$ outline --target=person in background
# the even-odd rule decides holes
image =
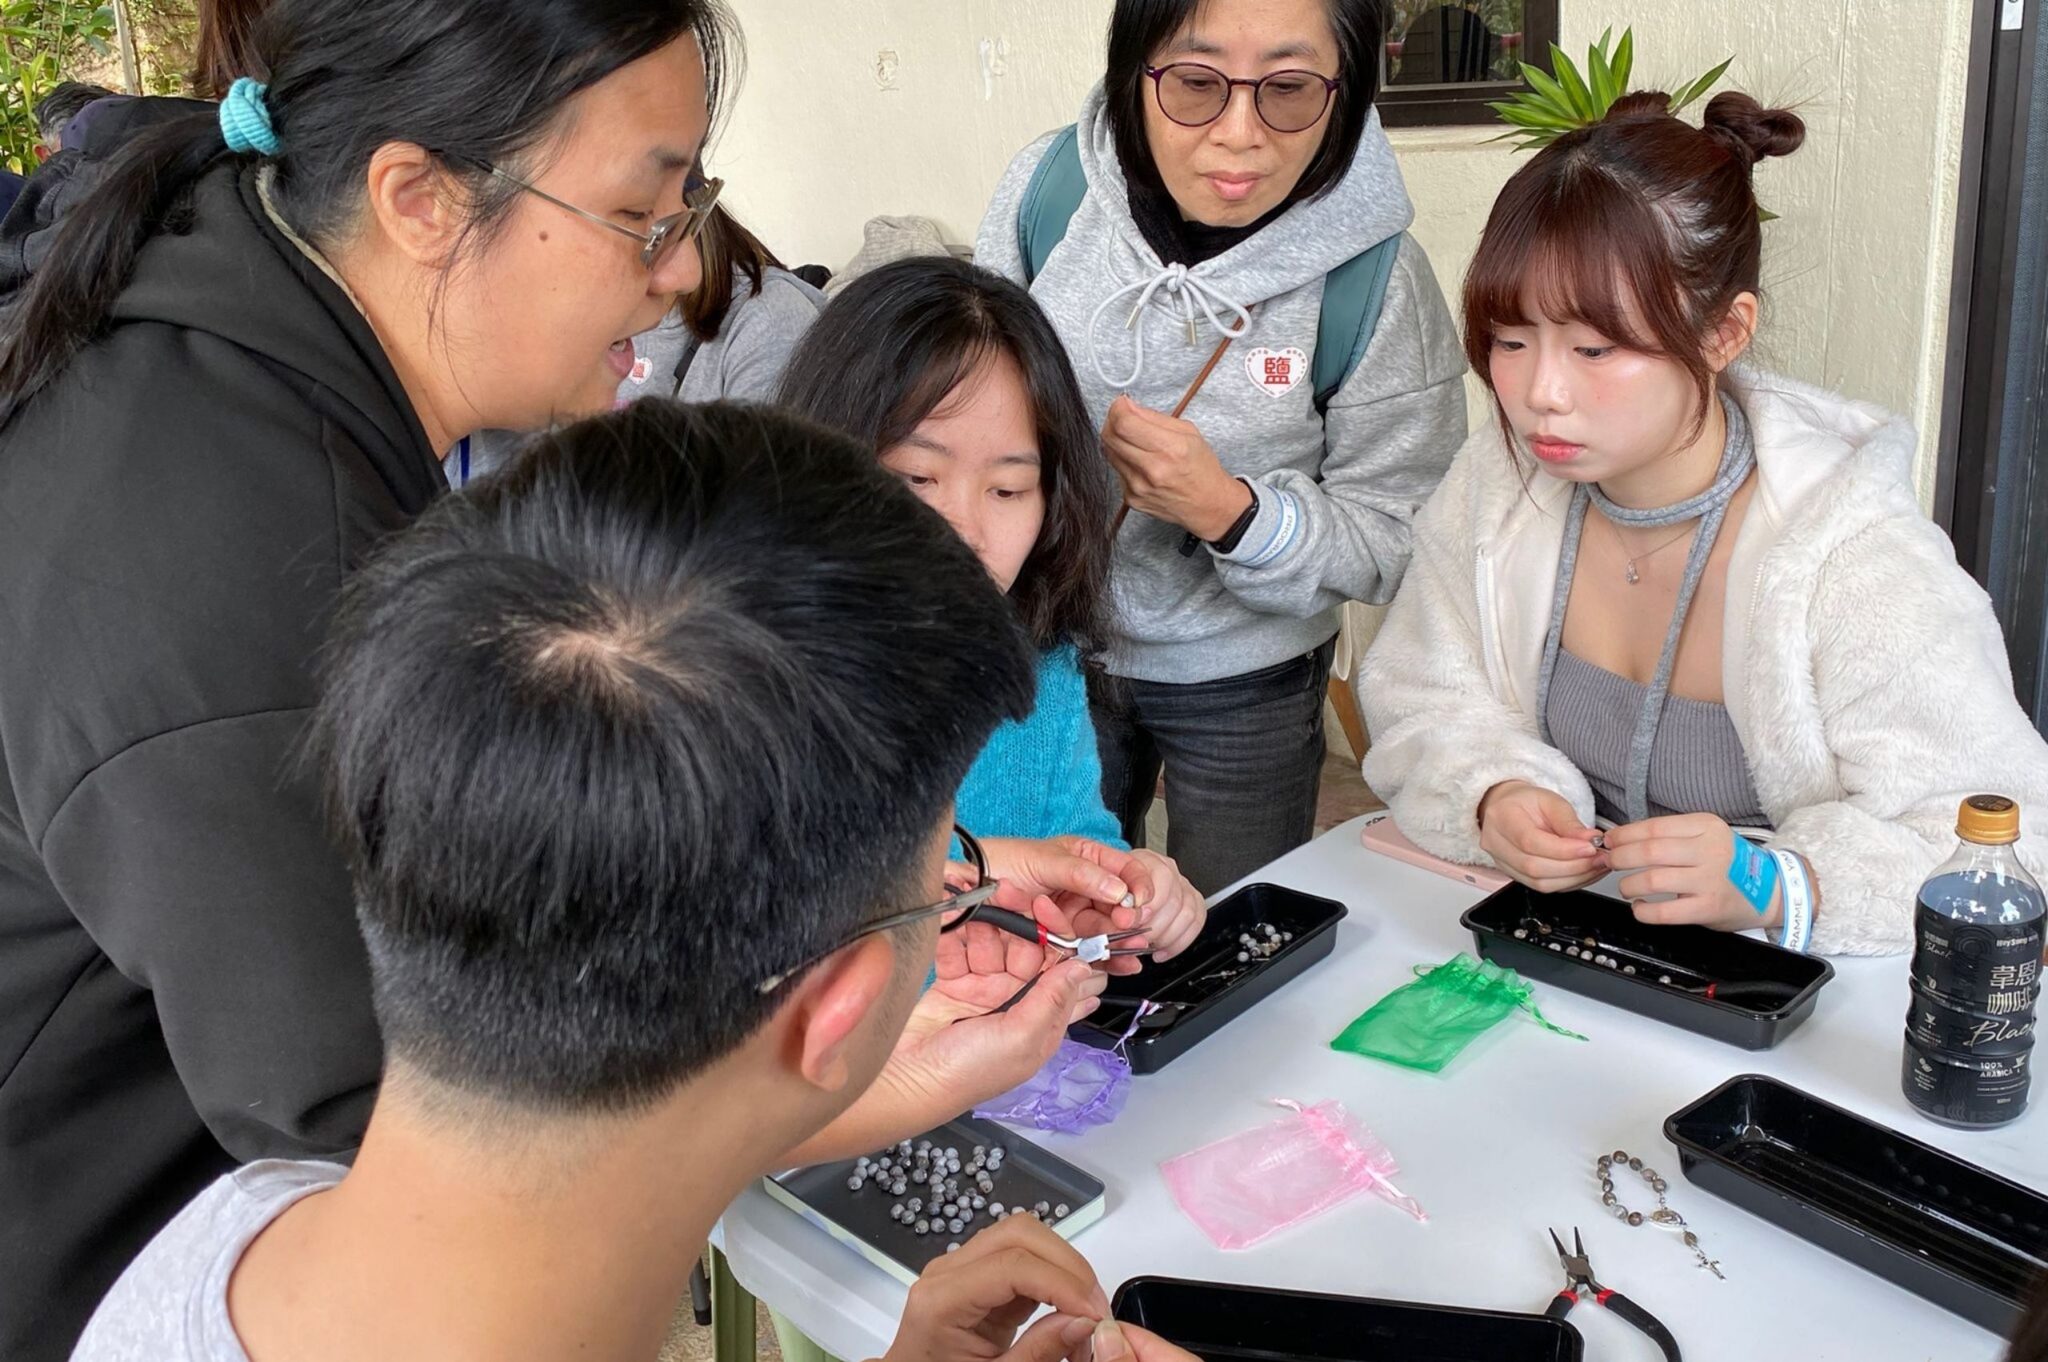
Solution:
[[[1891,413],[1739,363],[1757,336],[1762,237],[1752,167],[1801,146],[1802,120],[1732,91],[1714,97],[1699,128],[1670,115],[1665,94],[1641,91],[1620,99],[1600,124],[1563,135],[1518,171],[1497,200],[1465,284],[1466,349],[1495,398],[1499,423],[1476,432],[1417,523],[1415,565],[1356,681],[1373,742],[1363,773],[1414,842],[1453,861],[1493,864],[1540,892],[1570,889],[1615,872],[1640,921],[1770,930],[1781,944],[1827,952],[1882,953],[1908,949],[1917,886],[1950,850],[1958,801],[1983,789],[2017,798],[2025,815],[2024,854],[2048,855],[2048,747],[2017,704],[1994,611],[1914,494],[1914,431]]]
[[[777,256],[723,207],[716,209],[702,241],[705,279],[699,288],[681,298],[673,321],[663,323],[679,332],[676,359],[665,366],[657,361],[653,372],[674,374],[673,396],[693,403],[720,399],[766,401],[774,396],[794,350],[825,305],[825,295],[790,271]]]
[[[621,405],[650,395],[699,402],[723,399],[766,400],[773,394],[794,348],[826,302],[823,294],[783,266],[777,257],[721,205],[716,205],[698,239],[704,283],[681,299],[657,326],[633,338],[633,364],[618,386],[616,399]],[[525,435],[517,432],[488,430],[459,443],[444,462],[451,484],[458,487],[508,461]]]
[[[639,1362],[657,1355],[691,1264],[727,1202],[863,1091],[890,1052],[934,953],[965,953],[978,927],[943,875],[952,790],[995,723],[1029,707],[1032,663],[1015,619],[962,544],[851,440],[761,409],[644,404],[545,437],[506,475],[442,503],[385,547],[352,583],[330,648],[312,744],[349,865],[388,1057],[383,1087],[355,1164],[271,1159],[225,1175],[191,1201],[114,1286],[78,1344],[76,1362],[321,1362],[325,1359],[543,1357]],[[897,1362],[1057,1362],[1096,1336],[1144,1362],[1193,1362],[1144,1332],[1105,1324],[1110,1302],[1088,1264],[1049,1228],[1021,1217],[970,1241],[915,1286],[889,1358]],[[1055,1312],[1017,1335],[1042,1303]]]
[[[437,455],[466,432],[610,408],[624,346],[698,283],[694,214],[682,198],[720,87],[730,23],[709,0],[618,5],[597,0],[278,0],[261,26],[260,67],[269,77],[132,137],[60,227],[0,346],[0,759],[0,1282],[0,1355],[12,1362],[61,1360],[108,1283],[193,1193],[246,1159],[346,1156],[362,1136],[382,1058],[345,866],[328,841],[313,783],[293,764],[314,696],[312,663],[341,581],[370,548],[446,491]],[[478,334],[522,336],[508,352],[447,343]]]
[[[262,74],[256,55],[256,28],[273,0],[200,0],[196,7],[195,68],[189,78],[193,97],[124,95],[90,86],[79,88],[99,91],[96,98],[80,99],[77,92],[58,87],[68,101],[53,107],[70,109],[63,119],[39,120],[40,134],[51,149],[0,220],[0,316],[12,309],[46,255],[64,218],[97,187],[115,156],[133,138],[167,122],[186,120],[222,99],[236,78]]]
[[[225,97],[235,81],[244,76],[267,78],[258,28],[276,0],[199,0],[193,69],[188,79],[194,97],[217,102]]]
[[[917,257],[863,274],[834,299],[793,356],[778,400],[789,410],[856,437],[955,529],[1014,607],[1036,649],[1036,698],[1027,717],[998,726],[958,788],[955,817],[995,852],[1009,839],[1050,841],[1142,886],[1123,925],[1144,925],[1157,960],[1171,959],[1193,941],[1206,920],[1206,905],[1171,860],[1153,851],[1129,851],[1102,800],[1097,743],[1081,661],[1102,639],[1109,567],[1111,496],[1094,432],[1056,333],[1023,289],[973,265],[944,257]],[[1006,1001],[942,971],[905,1033],[910,1041],[863,1099],[822,1135],[817,1149],[872,1150],[900,1133],[921,1131],[1023,1083],[1051,1057],[1071,1021],[1029,993],[1002,1030],[987,1029],[970,1050],[955,1017]]]
[[[33,114],[39,132],[35,152],[39,164],[65,146],[67,135],[75,138],[82,129],[78,119],[90,105],[107,98],[118,98],[116,92],[101,86],[75,81],[62,81],[34,106]]]
[[[1343,602],[1390,600],[1408,563],[1411,516],[1434,489],[1466,432],[1463,363],[1447,307],[1422,249],[1405,233],[1414,212],[1374,107],[1386,15],[1380,0],[1118,0],[1111,15],[1105,80],[1085,100],[1076,129],[1043,137],[1015,157],[997,190],[977,241],[977,261],[1028,287],[1064,341],[1129,510],[1116,537],[1114,619],[1097,706],[1107,804],[1136,846],[1163,767],[1170,822],[1167,849],[1197,889],[1213,894],[1312,836],[1324,749],[1322,705]],[[1327,280],[1356,260],[1385,283],[1376,315],[1360,302],[1328,357],[1352,364],[1326,392],[1315,379]],[[1041,261],[1026,252],[1046,235],[1041,171],[1056,184],[1086,181],[1071,220]]]

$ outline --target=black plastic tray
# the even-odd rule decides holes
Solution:
[[[1475,905],[1462,918],[1483,957],[1524,975],[1747,1050],[1774,1047],[1812,1013],[1820,990],[1835,974],[1829,962],[1744,936],[1693,926],[1650,926],[1638,922],[1627,902],[1586,891],[1544,895],[1514,883]],[[1634,975],[1547,947],[1546,940],[1570,947],[1590,937],[1638,969]],[[1709,981],[1732,996],[1702,996],[1696,989]],[[1555,930],[1547,940],[1532,928],[1537,921]]]
[[[1211,908],[1204,931],[1185,952],[1165,964],[1150,963],[1138,975],[1112,976],[1099,1011],[1069,1030],[1074,1039],[1099,1048],[1110,1048],[1129,1029],[1138,1004],[1148,999],[1167,1008],[1132,1036],[1125,1050],[1136,1073],[1155,1073],[1334,950],[1336,925],[1349,914],[1343,903],[1266,883],[1247,885]],[[1295,938],[1270,958],[1240,966],[1238,938],[1250,925],[1268,922]]]
[[[1580,1362],[1584,1342],[1574,1326],[1548,1317],[1142,1276],[1122,1284],[1115,1296],[1112,1310],[1117,1319],[1149,1330],[1209,1362]]]
[[[1678,1149],[1682,1170],[1693,1183],[2003,1337],[2015,1326],[2028,1287],[2048,1264],[2048,1197],[1767,1077],[1748,1074],[1731,1080],[1666,1120],[1665,1135]]]
[[[932,1260],[945,1254],[950,1242],[961,1242],[995,1222],[984,1213],[958,1236],[934,1234],[921,1236],[889,1216],[897,1198],[871,1185],[856,1193],[847,1184],[857,1161],[848,1160],[785,1172],[766,1180],[768,1193],[905,1283],[913,1281]],[[1067,1238],[1101,1218],[1104,1210],[1104,1183],[1003,1126],[979,1118],[962,1117],[916,1138],[967,1151],[976,1146],[1005,1148],[1006,1159],[989,1200],[1031,1206],[1041,1201],[1069,1207],[1070,1214],[1051,1226]]]

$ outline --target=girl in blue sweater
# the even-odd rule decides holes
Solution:
[[[981,837],[1050,840],[1148,884],[1136,905],[1158,959],[1169,958],[1191,943],[1206,920],[1203,900],[1166,856],[1129,849],[1102,800],[1100,759],[1080,660],[1103,640],[1114,501],[1096,435],[1059,339],[1026,291],[987,271],[944,257],[922,257],[889,265],[857,279],[825,310],[789,362],[781,400],[798,412],[861,437],[974,547],[1041,648],[1036,709],[1026,721],[1003,724],[984,749],[957,795],[956,818]]]

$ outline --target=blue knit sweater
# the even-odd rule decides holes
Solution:
[[[1081,835],[1127,851],[1118,823],[1102,802],[1100,759],[1077,650],[1063,645],[1043,653],[1038,666],[1035,708],[1026,720],[1001,724],[976,760],[957,794],[956,820],[978,836],[1032,838]]]

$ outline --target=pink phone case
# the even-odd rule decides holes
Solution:
[[[1434,855],[1417,846],[1400,831],[1390,814],[1372,821],[1362,831],[1361,842],[1367,849],[1491,893],[1512,883],[1508,876],[1494,869],[1459,864]]]

